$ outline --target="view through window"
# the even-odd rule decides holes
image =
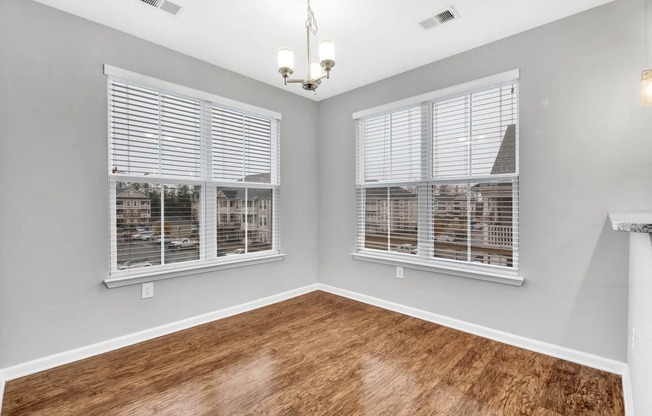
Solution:
[[[358,253],[414,256],[418,260],[440,262],[454,265],[462,263],[514,270],[518,265],[518,81],[511,81],[475,91],[438,100],[420,103],[407,108],[359,119],[357,131],[358,167]]]

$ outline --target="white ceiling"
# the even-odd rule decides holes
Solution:
[[[292,47],[295,52],[295,75],[302,77],[305,73],[305,34],[306,0],[172,0],[186,7],[179,16],[175,17],[137,0],[35,0],[48,5],[136,36],[230,70],[315,100],[321,100],[405,71],[612,1],[608,0],[328,0],[311,0],[312,5],[319,27],[318,39],[332,39],[336,46],[336,64],[330,80],[324,81],[315,94],[302,90],[299,84],[284,86],[276,67],[276,54],[279,47]],[[417,23],[450,5],[456,9],[461,18],[425,32]]]

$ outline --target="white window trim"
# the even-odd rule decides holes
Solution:
[[[115,272],[103,281],[108,288],[113,288],[209,272],[219,270],[254,265],[283,260],[285,256],[281,251],[280,234],[280,170],[278,154],[280,150],[279,136],[281,113],[276,112],[162,80],[104,64],[104,74],[111,78],[119,79],[145,86],[149,88],[181,95],[200,100],[203,106],[207,102],[257,116],[270,118],[272,122],[271,171],[270,183],[239,182],[219,181],[210,179],[170,178],[163,176],[153,178],[109,173],[109,209],[110,231],[112,235],[116,235],[116,182],[136,182],[143,181],[160,185],[169,184],[188,184],[201,185],[202,203],[203,212],[208,198],[216,199],[215,186],[244,188],[246,193],[249,188],[273,190],[271,214],[273,218],[272,241],[272,249],[256,253],[249,253],[245,256],[217,257],[215,253],[205,253],[205,258],[198,260],[166,265],[163,269],[152,271],[148,269],[131,271]],[[117,239],[110,238],[111,261],[115,263],[117,256]],[[206,240],[217,240],[216,230],[212,229],[204,233]],[[202,228],[214,224],[215,218],[199,223]],[[210,134],[202,131],[200,140],[209,141]],[[111,141],[109,137],[108,166],[111,167]],[[107,93],[107,112],[111,107],[111,96]],[[111,131],[110,116],[107,120],[107,132]],[[110,264],[110,270],[115,270],[118,264]],[[204,247],[200,246],[200,253],[204,252]],[[206,172],[206,167],[202,165],[202,170]],[[215,202],[216,216],[218,206]],[[205,157],[210,157],[210,150]]]
[[[408,268],[499,283],[521,287],[525,279],[520,273],[520,268],[514,271],[503,268],[484,264],[477,267],[474,263],[456,262],[445,259],[434,259],[422,256],[416,257],[399,253],[395,253],[366,249],[362,246],[360,241],[356,241],[356,251],[350,254],[354,259],[364,261]],[[520,79],[520,68],[512,70],[434,91],[385,104],[353,113],[352,118],[357,121],[369,116],[377,116],[420,104],[431,107],[433,101],[441,100],[458,94],[470,94],[491,86]],[[362,148],[360,133],[360,126],[356,126],[356,192],[369,188],[388,186],[415,185],[415,181],[405,183],[394,181],[390,181],[378,183],[365,183],[359,180],[364,169],[364,152]],[[513,174],[465,177],[456,177],[449,182],[463,182],[469,180],[473,181],[486,179],[497,180],[501,179],[514,178]],[[428,116],[427,130],[427,141],[423,141],[428,153],[422,153],[422,157],[430,157],[432,137],[431,121],[429,117]],[[356,227],[364,227],[364,215],[357,211],[357,222]],[[516,177],[520,183],[520,158],[516,157]],[[430,233],[429,227],[422,230],[424,220],[419,218],[419,233]],[[519,140],[516,140],[516,154],[519,154]],[[520,215],[520,208],[513,221],[517,222]],[[520,232],[515,239],[515,244],[519,244]],[[365,206],[364,202],[356,201],[359,206]],[[417,181],[419,186],[429,181]],[[517,136],[521,124],[517,123]],[[430,171],[427,177],[431,177]],[[520,256],[520,252],[515,255]]]
[[[209,263],[203,261],[185,262],[183,268],[180,265],[178,269],[169,268],[163,271],[140,273],[133,273],[128,276],[112,277],[104,280],[105,285],[109,288],[113,288],[144,283],[210,272],[220,270],[280,261],[286,257],[283,253],[277,254],[262,253],[259,255],[252,254],[243,259],[239,258],[234,260],[221,261],[219,260]]]
[[[513,274],[499,271],[493,272],[485,269],[486,267],[479,268],[473,267],[473,264],[456,264],[448,266],[444,264],[447,261],[443,258],[436,263],[428,260],[421,261],[413,256],[407,254],[391,253],[381,253],[370,251],[355,252],[351,254],[354,259],[393,266],[400,266],[406,268],[469,278],[486,281],[506,284],[514,286],[521,286],[524,282],[524,278],[515,273]]]

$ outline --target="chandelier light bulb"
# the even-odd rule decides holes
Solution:
[[[279,71],[284,69],[288,69],[293,72],[294,68],[294,59],[293,50],[289,48],[280,48],[278,51],[278,65]]]
[[[322,75],[322,68],[318,62],[312,61],[310,67],[310,80],[314,80],[318,78]]]
[[[642,104],[648,105],[652,105],[652,69],[643,71],[641,81],[641,100]]]
[[[335,46],[333,41],[329,40],[322,40],[319,45],[319,56],[321,62],[326,61],[335,61]]]

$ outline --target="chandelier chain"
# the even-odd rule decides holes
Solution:
[[[651,59],[652,54],[651,54],[649,49],[650,45],[650,34],[649,23],[650,15],[649,4],[649,0],[645,0],[645,41],[644,45],[645,49],[645,53],[646,65],[652,64],[652,57]]]
[[[310,0],[307,0],[307,19],[306,24],[309,28],[313,35],[317,36],[318,28],[317,22],[311,7]]]

